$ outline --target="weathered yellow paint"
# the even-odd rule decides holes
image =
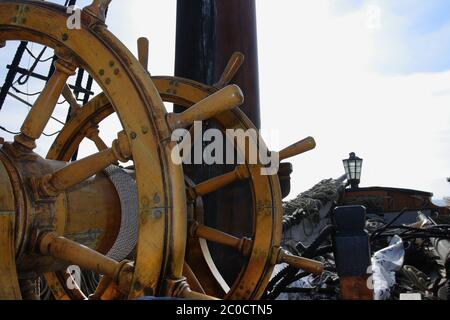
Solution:
[[[15,216],[14,195],[11,183],[10,183],[8,174],[2,162],[0,160],[0,180],[1,184],[0,193],[0,273],[0,300],[14,300],[21,299],[21,294],[16,270],[15,255],[14,232],[14,222]]]
[[[168,277],[175,279],[182,278],[186,240],[186,200],[182,167],[172,163],[170,159],[171,142],[161,141],[171,133],[166,121],[166,110],[159,94],[147,73],[135,58],[107,29],[101,22],[101,15],[109,1],[96,1],[83,11],[82,28],[78,30],[68,30],[66,25],[67,15],[62,7],[44,2],[0,1],[0,40],[21,40],[38,43],[56,49],[57,53],[64,52],[61,58],[66,59],[72,52],[77,58],[77,64],[90,73],[103,90],[106,98],[114,108],[121,121],[130,145],[130,149],[136,168],[140,215],[139,239],[131,289],[128,294],[130,298],[151,294],[164,294],[165,280]],[[62,205],[44,201],[35,203],[31,194],[29,200],[40,212],[44,212],[45,221],[41,221],[37,226],[44,224],[48,227],[65,219],[57,215],[59,219],[54,219],[54,210]],[[32,149],[31,143],[43,121],[38,120],[29,131],[34,136],[19,145]],[[26,241],[38,241],[39,230],[32,230],[34,225],[32,219],[27,225],[34,236]],[[56,96],[49,90],[44,90],[41,101]],[[35,179],[26,180],[32,190],[41,176],[36,175]],[[44,112],[29,119],[46,118]],[[83,296],[66,292],[58,296]],[[58,93],[62,81],[57,81],[58,84],[53,92]],[[42,171],[47,175],[49,166],[41,164],[48,169]],[[60,226],[54,225],[55,230],[61,230]],[[61,185],[66,186],[66,178]],[[33,174],[28,169],[27,175]]]
[[[230,173],[186,189],[183,167],[172,162],[171,154],[175,144],[169,138],[175,129],[188,127],[195,121],[214,119],[223,129],[256,129],[238,107],[244,102],[243,94],[236,85],[226,86],[234,77],[243,61],[243,56],[237,52],[231,59],[221,78],[215,86],[208,86],[186,79],[171,77],[150,77],[146,69],[148,62],[148,42],[141,39],[139,47],[140,63],[108,30],[104,23],[106,9],[112,0],[96,0],[83,10],[83,24],[81,30],[68,30],[66,24],[67,16],[62,8],[42,2],[14,1],[0,1],[0,39],[29,41],[52,47],[59,57],[54,74],[33,107],[14,143],[6,146],[14,170],[18,170],[23,180],[15,183],[28,192],[23,192],[27,205],[23,212],[15,208],[12,184],[0,193],[0,298],[20,299],[15,260],[14,226],[16,215],[25,225],[24,246],[42,254],[36,257],[25,250],[18,255],[23,267],[48,273],[46,278],[57,299],[87,299],[80,289],[70,290],[66,286],[69,275],[62,270],[61,262],[75,264],[106,275],[95,298],[134,298],[146,295],[163,295],[199,299],[225,298],[230,299],[258,299],[262,295],[277,262],[285,262],[320,272],[321,264],[287,255],[281,250],[282,209],[280,184],[277,176],[262,176],[260,164],[250,165],[249,147],[237,146],[236,152],[244,156],[246,163]],[[139,205],[139,233],[135,263],[113,261],[104,255],[105,248],[115,239],[110,229],[117,228],[117,212],[110,213],[104,202],[117,203],[117,196],[100,177],[93,182],[97,187],[105,186],[105,193],[98,193],[102,199],[95,201],[75,189],[108,165],[131,158],[134,162]],[[225,188],[237,180],[247,180],[252,194],[253,231],[250,239],[238,238],[221,231],[203,226],[202,196],[221,188]],[[61,94],[72,104],[72,118],[64,127],[44,160],[32,152]],[[103,212],[91,222],[109,230],[102,245],[94,244],[90,248],[63,236],[66,230],[82,230],[85,224],[72,216],[88,202]],[[247,259],[240,273],[228,289],[208,250],[205,239],[235,248]],[[75,70],[77,65],[90,73],[104,92],[80,109],[66,84],[67,77]],[[99,136],[98,124],[115,111],[124,130],[109,150]],[[74,163],[67,164],[84,137],[93,140],[100,152]],[[314,139],[308,138],[281,151],[280,158],[284,159],[314,149]],[[187,109],[179,114],[168,114],[162,100],[182,105]],[[251,137],[250,144],[257,149],[264,147],[257,137]],[[9,181],[7,169],[0,169],[0,182]],[[188,235],[188,217],[198,222]],[[193,293],[184,275],[200,292]],[[188,213],[187,189],[191,208]],[[41,264],[32,259],[43,259]]]
[[[261,167],[241,165],[230,173],[192,187],[194,197],[204,195],[221,187],[225,187],[234,181],[249,179],[254,193],[254,210],[253,215],[255,223],[253,239],[249,241],[231,236],[216,230],[209,230],[205,233],[196,234],[194,239],[189,240],[187,260],[193,272],[207,294],[218,297],[230,299],[258,299],[263,293],[272,273],[273,267],[277,262],[278,255],[273,258],[273,248],[280,248],[282,223],[281,193],[277,176],[261,176]],[[65,127],[51,149],[51,158],[67,158],[85,136],[83,128],[85,124],[96,125],[113,113],[113,107],[100,95],[94,99],[95,103],[89,104],[80,111]],[[192,106],[201,101],[218,89],[185,79],[170,77],[152,77],[154,82],[164,101],[177,103],[188,109]],[[225,243],[238,249],[242,248],[249,261],[240,276],[232,285],[230,290],[224,281],[213,261],[205,241],[201,236],[209,237],[221,243]],[[242,129],[255,128],[241,111],[237,109],[214,115],[214,120],[227,128],[238,128]],[[299,147],[295,146],[286,150],[299,151]],[[201,223],[203,217],[196,215],[194,218]],[[71,150],[66,153],[60,150]],[[170,90],[176,86],[176,91]],[[259,203],[265,204],[259,207]]]

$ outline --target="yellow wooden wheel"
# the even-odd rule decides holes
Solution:
[[[37,100],[22,127],[21,132],[12,143],[2,143],[0,154],[0,172],[1,184],[7,186],[2,192],[0,223],[0,299],[21,299],[18,279],[65,269],[70,263],[105,275],[105,282],[98,287],[100,293],[108,283],[113,283],[118,292],[109,296],[132,298],[148,295],[206,298],[191,291],[183,277],[183,271],[187,232],[187,212],[183,168],[173,163],[170,156],[173,145],[169,138],[173,128],[187,125],[196,120],[203,120],[213,114],[238,105],[243,101],[240,90],[234,86],[220,92],[212,100],[201,102],[188,113],[181,115],[168,115],[157,90],[146,72],[127,49],[106,28],[103,15],[110,1],[96,1],[82,10],[82,29],[68,30],[66,24],[68,17],[63,6],[37,1],[0,1],[0,43],[17,40],[33,42],[53,48],[58,57],[53,74]],[[58,98],[66,88],[66,80],[79,67],[85,69],[101,87],[105,97],[119,117],[123,128],[113,146],[74,163],[44,159],[33,152],[36,144],[52,114]],[[131,159],[135,163],[139,219],[139,230],[135,262],[116,261],[107,257],[102,253],[111,241],[112,233],[91,244],[72,240],[64,233],[68,228],[82,230],[77,210],[92,210],[98,213],[96,220],[101,234],[108,234],[109,219],[114,215],[108,203],[113,193],[101,191],[112,187],[99,173],[112,164]],[[71,292],[54,290],[57,298],[71,298]],[[98,200],[87,196],[93,189],[99,192]]]
[[[247,150],[236,150],[247,157],[245,165],[235,166],[234,170],[210,180],[196,184],[187,176],[186,188],[188,197],[188,219],[189,223],[186,260],[184,274],[192,288],[214,297],[229,299],[259,299],[263,293],[272,273],[274,265],[280,262],[287,262],[315,273],[321,273],[321,265],[315,262],[290,256],[280,248],[282,223],[281,193],[277,175],[267,176],[261,174],[261,165],[250,165]],[[248,211],[243,211],[241,216],[250,216],[252,221],[251,231],[245,237],[239,238],[214,227],[204,225],[203,206],[203,198],[221,189],[228,187],[241,180],[250,193],[251,206]],[[98,128],[99,123],[115,112],[102,93],[80,109],[59,135],[49,153],[50,159],[69,160],[78,148],[81,141],[87,137],[101,147],[98,141],[98,135],[91,137],[92,128]],[[174,103],[189,110],[199,102],[217,93],[220,89],[219,85],[214,87],[205,85],[186,79],[174,77],[153,77],[152,79],[164,102]],[[213,243],[233,248],[244,257],[239,273],[228,283],[221,274],[220,267],[212,257],[209,244]],[[218,114],[209,121],[223,132],[228,129],[256,130],[250,120],[238,108]],[[281,160],[311,150],[315,145],[313,138],[308,138],[280,152]],[[227,85],[237,70],[241,56],[237,53],[232,58],[219,84],[223,87]],[[263,147],[257,139],[248,141],[257,149]]]

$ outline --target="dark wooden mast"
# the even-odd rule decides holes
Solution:
[[[239,51],[245,55],[245,60],[240,70],[232,82],[240,86],[245,96],[245,103],[241,108],[253,122],[260,129],[260,119],[257,40],[256,15],[255,0],[177,0],[177,29],[175,75],[191,79],[211,85],[218,81],[230,58],[234,52]],[[205,221],[209,226],[216,227],[228,233],[241,237],[249,235],[253,229],[251,197],[252,193],[248,183],[238,183],[226,190],[221,190],[204,198]],[[210,249],[215,261],[221,266],[221,272],[229,283],[236,277],[242,266],[242,257],[233,250],[223,247],[211,245]],[[232,170],[234,166],[219,165],[211,166],[204,165],[191,167],[185,165],[185,172],[197,182],[206,180]],[[214,127],[214,123],[205,123],[206,127]]]
[[[245,95],[245,103],[242,109],[258,128],[260,128],[259,81],[258,66],[257,32],[255,0],[178,0],[177,9],[177,35],[176,52],[175,75],[192,79],[212,85],[219,79],[231,55],[236,51],[242,52],[245,56],[245,62],[233,82],[240,86]]]

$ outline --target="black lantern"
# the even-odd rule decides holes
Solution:
[[[363,159],[359,158],[354,154],[356,153],[350,153],[350,158],[343,161],[348,182],[350,183],[352,189],[358,189],[361,177]]]

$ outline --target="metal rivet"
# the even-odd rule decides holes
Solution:
[[[143,134],[147,134],[149,132],[149,128],[145,126],[143,127],[142,128],[142,132]]]
[[[102,76],[106,73],[105,72],[102,68],[99,72],[100,76]]]
[[[162,213],[163,214],[161,209],[155,209],[152,214],[155,219],[159,219],[162,217]]]
[[[117,67],[114,71],[114,74],[117,75],[121,72],[120,71]]]
[[[110,61],[109,63],[110,67],[112,67],[116,64],[115,63],[114,61]]]
[[[110,78],[106,78],[105,82],[108,86],[111,82],[111,79]]]
[[[62,41],[67,41],[69,38],[68,34],[66,33],[65,32],[62,36]]]
[[[160,196],[157,194],[155,194],[153,199],[154,203],[159,204],[161,200]]]
[[[130,136],[132,140],[135,140],[137,138],[137,134],[135,132],[131,132]]]

